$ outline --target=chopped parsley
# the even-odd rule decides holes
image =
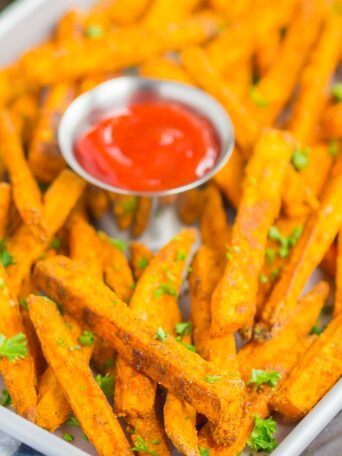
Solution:
[[[302,148],[296,147],[292,155],[291,162],[294,167],[297,171],[301,171],[306,168],[309,162],[309,149],[307,148],[300,149]]]
[[[274,241],[281,242],[281,241],[283,238],[280,232],[276,226],[271,226],[269,230],[268,235],[269,239],[273,240]]]
[[[19,297],[19,304],[24,310],[28,312],[29,310],[28,303],[26,299],[21,297],[20,299]]]
[[[2,397],[0,401],[0,405],[4,406],[5,407],[9,407],[11,404],[11,398],[9,393],[8,390],[4,389],[2,391]]]
[[[80,424],[78,420],[75,416],[70,416],[66,422],[66,424],[68,424],[75,427],[80,427]]]
[[[0,261],[5,268],[9,266],[14,264],[13,256],[11,255],[7,249],[6,243],[3,238],[0,241]]]
[[[95,379],[105,395],[108,399],[112,399],[114,395],[114,377],[111,375],[107,373],[107,374],[103,376],[100,374],[96,375]]]
[[[61,347],[65,347],[66,345],[66,343],[63,339],[59,338],[56,340],[57,345]]]
[[[116,247],[119,250],[124,254],[127,249],[127,242],[121,239],[111,238],[109,238],[110,243]]]
[[[59,237],[55,237],[51,242],[49,246],[51,249],[58,250],[61,248],[61,238]]]
[[[258,415],[254,415],[254,427],[252,432],[246,444],[255,451],[259,451],[261,450],[269,454],[277,445],[276,441],[273,436],[276,430],[276,422],[271,418],[263,420]]]
[[[87,27],[86,32],[86,36],[89,38],[99,38],[103,36],[104,32],[102,27],[98,25],[94,24]]]
[[[179,249],[179,251],[177,253],[177,261],[184,261],[186,259],[186,255],[185,254],[184,249]]]
[[[269,280],[268,281],[268,277],[264,274],[261,274],[259,278],[261,284],[267,284]]]
[[[188,343],[183,343],[183,344],[185,347],[186,348],[190,351],[194,353],[198,352],[197,351],[196,347],[195,346],[195,345]]]
[[[310,332],[311,335],[319,335],[324,331],[325,327],[322,327],[322,328],[317,324],[313,326]]]
[[[270,275],[270,280],[273,281],[277,278],[279,277],[280,273],[280,269],[278,268],[273,268]]]
[[[137,265],[139,269],[144,269],[148,266],[149,262],[149,261],[146,257],[142,257],[138,262]]]
[[[69,350],[72,352],[76,350],[81,350],[81,346],[77,344],[78,345],[76,345],[69,347]]]
[[[265,108],[269,106],[269,102],[262,96],[258,89],[256,85],[252,85],[252,86],[249,91],[249,96],[256,106],[260,108]]]
[[[178,336],[183,336],[191,334],[193,327],[193,326],[191,322],[178,322],[180,323],[176,323],[174,328],[175,332]]]
[[[226,254],[226,258],[229,262],[230,261],[234,258],[233,257],[230,251],[227,251]]]
[[[297,243],[302,235],[303,231],[303,226],[298,226],[296,227],[295,227],[288,238],[288,242],[290,246],[290,247],[294,247]]]
[[[274,260],[276,256],[276,253],[274,249],[272,248],[266,248],[265,255],[268,263],[271,264]]]
[[[212,375],[208,375],[205,377],[205,381],[210,384],[213,384],[222,379],[222,376]]]
[[[79,342],[84,346],[90,346],[94,344],[95,338],[94,334],[90,331],[89,330],[85,330],[79,338]]]
[[[12,362],[26,357],[28,353],[26,336],[22,333],[18,333],[18,334],[10,338],[6,338],[3,334],[0,334],[0,356],[8,358]]]
[[[342,101],[342,82],[340,82],[335,84],[334,84],[332,88],[332,94],[338,101]]]
[[[64,433],[63,435],[63,439],[68,442],[72,442],[74,440],[74,436],[72,434],[68,433]]]
[[[160,340],[164,345],[167,335],[167,334],[161,326],[159,326],[154,336],[154,340]]]
[[[135,445],[136,446],[132,447],[132,451],[137,452],[141,452],[154,456],[158,456],[158,451],[150,449],[147,442],[139,435],[137,435],[135,439]]]
[[[208,448],[200,447],[199,450],[200,456],[210,456],[210,450]]]
[[[124,215],[126,215],[131,213],[136,209],[138,201],[137,196],[136,198],[135,196],[128,199],[123,200],[123,201],[121,205],[122,206]]]
[[[329,141],[328,146],[328,150],[329,154],[335,158],[339,153],[339,143],[337,140],[333,139]]]
[[[275,371],[269,371],[254,369],[252,369],[251,377],[249,381],[248,380],[247,385],[254,384],[258,387],[259,386],[263,384],[267,384],[272,387],[272,388],[276,386],[281,376],[280,376],[279,372]]]
[[[177,295],[177,293],[175,289],[171,284],[161,283],[156,289],[154,293],[154,297],[157,298],[159,298],[165,295],[176,297]]]

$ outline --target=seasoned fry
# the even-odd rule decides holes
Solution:
[[[217,253],[206,246],[202,245],[197,252],[191,264],[191,271],[189,275],[189,285],[190,295],[191,313],[194,324],[194,341],[198,352],[203,356],[204,349],[207,342],[209,332],[211,317],[210,307],[212,294],[219,280],[222,273],[222,263]]]
[[[119,25],[126,26],[134,23],[141,17],[145,10],[149,7],[151,0],[101,0],[96,3],[92,10],[91,10],[87,21],[89,24],[93,23],[97,25],[100,18],[100,24],[105,21],[106,26],[108,22]]]
[[[100,247],[100,256],[102,260],[104,269],[105,281],[110,288],[125,302],[128,303],[132,294],[134,286],[134,282],[131,270],[128,261],[126,257],[105,233],[101,232],[99,233]]]
[[[180,344],[172,336],[167,336],[164,342],[154,339],[156,331],[147,323],[142,320],[103,284],[94,278],[87,275],[80,265],[64,257],[57,257],[37,263],[34,273],[34,278],[37,285],[55,299],[62,304],[65,309],[77,318],[85,317],[85,322],[92,328],[94,332],[108,342],[134,367],[165,387],[179,398],[184,399],[214,423],[224,424],[226,413],[234,396],[236,389],[236,382],[221,373],[214,364],[203,360]],[[219,378],[214,382],[207,382],[208,377]]]
[[[327,251],[320,265],[321,268],[328,274],[332,277],[336,277],[337,261],[337,246],[335,242],[333,242],[329,249]]]
[[[8,183],[2,182],[0,184],[0,237],[2,240],[5,236],[6,232],[6,230],[9,220],[9,214],[11,202],[11,187]]]
[[[130,263],[133,274],[135,279],[138,280],[141,276],[148,265],[154,254],[143,244],[138,242],[131,242],[130,247]]]
[[[31,170],[38,180],[48,183],[52,182],[66,166],[66,164],[61,154],[58,143],[57,133],[60,120],[65,110],[75,96],[75,89],[73,85],[69,83],[57,83],[49,88],[43,105],[39,114],[39,118],[36,126],[33,132],[33,135],[29,150],[28,161]]]
[[[132,232],[133,236],[138,237],[142,235],[147,228],[150,221],[151,216],[152,204],[152,199],[147,197],[140,197],[138,200],[137,207],[135,212],[133,221]]]
[[[74,260],[83,262],[87,266],[89,273],[93,274],[101,279],[103,276],[103,267],[101,255],[102,251],[101,245],[95,230],[83,217],[76,214],[72,218],[70,230],[70,255]]]
[[[342,18],[340,14],[331,13],[328,18],[317,46],[313,53],[309,62],[303,72],[300,83],[300,90],[298,98],[295,103],[290,123],[290,129],[300,144],[309,144],[315,127],[328,100],[329,94],[329,86],[331,78],[338,63],[340,55],[340,49],[342,45]]]
[[[36,379],[34,361],[29,351],[21,358],[15,358],[11,360],[3,355],[0,359],[0,370],[4,380],[7,389],[11,397],[11,404],[17,413],[31,421],[35,421],[37,399],[36,386]],[[12,292],[4,267],[0,264],[0,276],[2,285],[0,289],[0,312],[1,316],[0,323],[0,333],[5,337],[9,338],[19,334],[25,334],[23,323],[16,297]]]
[[[75,347],[73,338],[58,312],[56,306],[53,302],[37,296],[31,295],[29,299],[29,305],[30,315],[42,345],[43,351],[71,406],[85,433],[95,446],[99,454],[104,456],[113,454],[113,447],[118,454],[127,455],[132,454],[129,445],[119,424],[103,394],[96,382],[89,367],[84,353]],[[87,390],[87,395],[79,393]]]
[[[336,290],[335,295],[334,312],[334,316],[337,317],[342,311],[342,232],[340,229],[338,236],[338,249],[336,263]]]
[[[273,401],[274,408],[287,420],[298,420],[307,414],[312,408],[337,381],[342,376],[342,315],[338,315],[328,326],[301,358],[279,390]]]
[[[85,194],[86,204],[92,216],[97,220],[102,218],[108,210],[109,206],[109,199],[106,192],[103,190],[91,185],[87,187]]]
[[[200,219],[204,206],[204,192],[197,189],[193,189],[186,192],[180,194],[177,199],[177,208],[179,216],[183,223],[189,225],[193,224]]]
[[[109,196],[111,200],[113,205],[113,209],[117,224],[120,230],[126,230],[131,226],[138,203],[138,196],[125,195],[110,193]]]
[[[129,306],[144,320],[148,320],[149,324],[155,329],[160,328],[168,334],[172,334],[174,325],[182,319],[177,304],[177,298],[181,284],[186,261],[195,238],[194,230],[185,230],[168,244],[151,260],[144,273],[138,282]],[[158,454],[169,454],[163,435],[163,429],[155,424],[151,430],[147,423],[158,423],[155,410],[156,385],[148,378],[134,371],[131,366],[122,361],[117,364],[117,382],[115,392],[115,403],[120,413],[124,415],[130,426],[136,428],[138,433],[147,441],[158,439],[164,444],[158,447]],[[137,429],[137,418],[141,428]],[[164,312],[165,307],[169,310]],[[155,432],[154,436],[151,431]]]
[[[215,182],[228,199],[231,204],[236,208],[237,208],[241,197],[242,189],[241,183],[243,178],[244,170],[244,162],[241,154],[237,148],[235,148],[231,157],[228,162],[214,177]]]
[[[274,333],[282,327],[288,316],[295,306],[297,300],[313,270],[317,267],[340,229],[342,222],[342,212],[340,202],[342,194],[342,182],[341,178],[342,168],[342,159],[339,157],[334,167],[330,178],[326,186],[322,199],[321,206],[318,212],[311,215],[306,225],[302,236],[294,249],[290,259],[263,310],[260,327],[270,332]]]
[[[328,107],[323,116],[322,121],[323,133],[325,137],[332,139],[342,139],[342,102],[339,102]]]
[[[3,110],[0,114],[0,135],[1,141],[0,154],[5,164],[11,179],[13,195],[14,200],[22,218],[32,232],[39,241],[43,241],[47,235],[47,230],[46,221],[43,216],[42,199],[39,188],[28,167],[25,158],[20,138],[16,131],[9,113]]]
[[[79,177],[69,170],[65,170],[61,174],[51,186],[45,194],[43,215],[49,229],[49,235],[46,243],[42,243],[38,242],[27,226],[22,226],[18,229],[13,237],[9,239],[8,248],[14,259],[14,263],[7,267],[11,288],[16,295],[19,293],[22,282],[29,272],[34,261],[42,255],[52,239],[54,235],[62,225],[79,198],[86,185]]]
[[[243,192],[236,219],[233,227],[228,262],[224,273],[213,295],[211,307],[212,311],[211,334],[219,336],[238,329],[247,327],[251,325],[256,311],[256,294],[259,277],[264,260],[264,252],[268,231],[280,208],[281,192],[285,174],[292,151],[291,142],[286,134],[273,130],[266,130],[262,135],[256,145],[254,153],[247,166],[243,186]]]
[[[202,0],[174,0],[171,8],[168,0],[153,0],[151,5],[143,19],[143,23],[146,27],[154,29],[159,29],[164,27],[170,24],[179,22],[184,20],[189,17],[193,10],[202,4]]]
[[[194,85],[194,81],[180,65],[180,64],[170,59],[164,58],[161,58],[149,61],[140,66],[139,71],[140,75],[146,77],[176,81],[191,85]]]
[[[204,193],[204,206],[200,222],[201,230],[202,243],[224,256],[228,248],[231,235],[231,230],[227,218],[226,212],[223,205],[221,194],[215,185],[211,184],[206,189]]]
[[[33,130],[37,120],[39,108],[39,106],[37,98],[38,98],[37,94],[29,93],[16,98],[11,105],[10,108],[11,117],[15,123],[17,131],[21,134],[25,146],[30,142]]]
[[[61,426],[71,414],[72,410],[66,397],[56,377],[52,368],[48,367],[39,380],[36,424],[52,432],[53,432]],[[69,316],[63,316],[64,324],[69,331],[73,341],[73,346],[80,345],[79,338],[83,331],[77,322]],[[95,344],[88,346],[82,346],[81,350],[85,358],[89,362]]]
[[[84,15],[80,11],[76,10],[71,10],[66,13],[60,20],[57,26],[55,34],[55,39],[61,43],[66,42],[71,39],[78,39],[82,37],[84,32]]]

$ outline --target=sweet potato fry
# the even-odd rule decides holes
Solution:
[[[228,262],[224,273],[213,295],[211,307],[212,313],[211,334],[218,336],[252,325],[256,309],[256,295],[259,276],[264,260],[264,252],[267,239],[268,231],[280,208],[281,194],[284,178],[292,150],[289,138],[286,134],[275,130],[265,130],[256,144],[255,151],[246,168],[246,172],[243,184],[243,192],[236,219],[233,226],[231,244],[228,253]]]
[[[133,274],[135,279],[138,280],[141,276],[148,265],[154,254],[142,243],[136,242],[131,242],[130,247],[130,263]]]
[[[126,257],[105,233],[101,232],[99,233],[100,247],[100,256],[103,263],[105,279],[106,284],[125,302],[128,303],[132,294],[134,286],[134,282],[131,270],[128,261]]]
[[[154,339],[156,333],[155,329],[138,317],[135,312],[127,307],[112,291],[99,281],[87,275],[80,265],[64,257],[58,257],[40,262],[35,267],[34,278],[37,285],[52,297],[62,304],[66,311],[78,318],[84,317],[85,321],[94,332],[109,343],[134,367],[155,381],[161,384],[177,396],[194,406],[198,411],[206,416],[214,423],[224,424],[226,413],[235,394],[236,388],[236,382],[221,373],[214,364],[203,360],[196,354],[191,352],[171,336],[167,336],[164,342]],[[213,376],[217,381],[212,382]]]
[[[22,218],[32,232],[38,240],[43,241],[47,235],[47,231],[46,222],[43,217],[42,198],[39,188],[28,167],[25,158],[20,138],[17,133],[9,113],[3,110],[0,114],[0,137],[1,141],[0,154],[5,164],[11,179],[13,196],[15,203]]]
[[[62,388],[59,383],[52,368],[48,367],[39,380],[38,393],[37,413],[36,418],[36,424],[52,432],[59,428],[66,420],[72,412],[72,410]],[[74,347],[80,344],[79,338],[83,332],[83,328],[73,319],[69,316],[63,316],[64,326],[70,331],[70,335],[73,340],[72,346]],[[94,343],[88,346],[82,346],[81,350],[86,360],[89,362],[94,347]]]
[[[331,12],[327,19],[322,33],[317,46],[303,72],[300,83],[300,92],[293,109],[293,115],[291,116],[290,129],[300,144],[309,144],[315,128],[320,118],[329,96],[329,86],[332,76],[339,61],[340,55],[340,48],[342,45],[342,18],[340,14]]]
[[[211,312],[210,307],[212,294],[219,280],[222,273],[222,263],[217,253],[206,246],[202,245],[197,252],[191,264],[191,270],[189,278],[190,301],[192,318],[194,325],[194,341],[198,352],[203,356],[204,349],[207,342],[209,332],[211,317]]]
[[[87,19],[88,24],[93,24],[97,25],[99,21],[101,25],[103,20],[106,25],[115,24],[125,26],[135,23],[143,14],[151,2],[151,0],[99,0],[91,10],[88,18]]]
[[[188,225],[192,225],[193,224],[200,219],[204,206],[204,192],[197,189],[193,189],[186,192],[180,194],[177,199],[177,208],[178,214],[182,222]]]
[[[233,3],[229,3],[225,0],[209,0],[210,6],[215,10],[223,14],[232,22],[242,18],[250,9],[252,4],[252,0],[238,0]]]
[[[7,227],[9,220],[9,215],[11,200],[11,187],[8,183],[2,182],[0,184],[0,237],[2,240],[5,236]]]
[[[61,43],[66,42],[71,39],[78,39],[82,37],[84,32],[84,26],[85,18],[83,13],[77,10],[70,10],[59,20],[55,34],[55,39]]]
[[[322,198],[320,210],[311,215],[305,227],[303,234],[294,249],[289,262],[284,269],[280,279],[274,288],[263,310],[261,320],[260,328],[261,332],[268,331],[274,333],[282,327],[288,316],[295,306],[298,299],[307,281],[311,274],[321,261],[324,255],[332,243],[340,228],[342,223],[342,212],[340,202],[342,194],[342,182],[341,178],[342,168],[342,159],[339,157],[334,167],[330,178],[326,186]]]
[[[217,187],[213,184],[210,184],[204,192],[204,205],[200,222],[200,230],[203,244],[218,252],[221,256],[225,255],[228,248],[231,236],[231,229],[229,225],[226,212],[224,208],[221,194]]]
[[[328,326],[301,358],[291,372],[288,378],[281,386],[273,401],[274,408],[287,420],[298,420],[305,416],[324,395],[338,380],[342,374],[342,315],[338,315]]]
[[[184,20],[189,17],[194,10],[202,3],[202,0],[178,0],[174,1],[171,8],[168,0],[154,0],[151,5],[147,12],[142,21],[144,25],[149,28],[155,29],[159,29],[164,27],[170,24],[180,22]]]
[[[140,66],[139,71],[140,75],[146,77],[169,80],[176,81],[191,85],[194,85],[194,81],[181,66],[177,62],[167,58],[161,58],[149,61]]]
[[[150,262],[144,273],[138,282],[129,306],[143,319],[148,321],[150,325],[156,329],[160,328],[168,334],[172,334],[174,325],[182,319],[177,304],[177,298],[182,281],[186,261],[196,236],[194,230],[184,230],[158,253]],[[117,380],[115,392],[115,403],[120,413],[124,414],[130,426],[137,428],[136,417],[142,426],[137,432],[147,441],[158,439],[164,442],[162,446],[158,445],[158,454],[169,454],[163,435],[162,427],[154,425],[152,430],[158,433],[153,435],[147,426],[149,422],[158,423],[155,410],[156,385],[148,378],[137,372],[129,365],[122,361],[117,364]],[[164,312],[165,307],[169,310]]]
[[[242,156],[239,150],[235,148],[231,157],[226,165],[214,176],[214,180],[220,189],[225,195],[234,208],[237,208],[241,197],[242,189],[241,183],[243,178],[244,170],[244,161]]]
[[[335,242],[333,242],[329,249],[327,251],[320,265],[320,266],[323,270],[325,272],[331,276],[331,277],[335,277],[336,275],[337,263],[337,258],[338,250],[337,246]]]
[[[14,264],[11,264],[7,269],[13,293],[18,294],[20,290],[22,282],[29,272],[34,261],[42,255],[52,239],[54,235],[64,222],[80,196],[85,187],[86,183],[69,170],[65,170],[61,174],[45,193],[43,215],[49,229],[49,235],[46,243],[42,243],[38,242],[27,226],[21,226],[16,232],[13,237],[9,239],[8,248],[14,259]]]
[[[25,146],[30,142],[32,134],[35,124],[37,120],[39,108],[38,98],[37,94],[30,93],[26,93],[16,98],[10,106],[10,110],[11,116],[16,126],[17,131],[21,134]]]
[[[0,370],[4,380],[7,389],[11,397],[11,403],[16,412],[31,421],[35,421],[37,399],[36,386],[36,377],[33,357],[28,351],[24,357],[11,360],[3,355],[0,359]],[[0,333],[4,336],[8,338],[12,337],[20,333],[25,334],[24,328],[17,300],[11,290],[7,275],[2,265],[0,265],[0,277],[2,285],[0,289],[0,312],[1,316],[0,323]]]
[[[331,139],[342,139],[342,102],[339,102],[328,107],[324,113],[322,120],[323,133],[326,138]]]
[[[101,279],[103,278],[103,264],[101,256],[102,252],[100,241],[98,238],[95,230],[83,217],[76,214],[76,215],[72,217],[70,231],[70,255],[74,260],[83,262],[87,266],[89,273],[93,274]]]
[[[108,211],[109,205],[109,199],[107,193],[103,190],[91,185],[87,187],[85,194],[86,205],[90,212],[91,216],[93,216],[96,220],[101,219],[104,214]]]
[[[115,216],[116,222],[120,230],[124,231],[128,229],[131,225],[133,221],[134,215],[137,208],[138,201],[138,197],[131,195],[124,195],[112,193],[109,193],[110,200],[112,201],[114,214]]]
[[[334,311],[334,315],[335,317],[342,313],[342,232],[340,229],[338,236],[338,246],[337,250],[336,269],[336,289],[335,296]]]
[[[67,399],[87,436],[95,446],[100,455],[113,455],[113,452],[124,455],[132,454],[125,436],[104,395],[93,377],[84,353],[74,345],[74,339],[65,325],[54,303],[41,297],[30,295],[29,300],[30,315],[36,329],[42,345],[43,351],[61,386]]]
[[[134,237],[138,237],[142,235],[147,228],[150,221],[151,216],[152,204],[152,199],[147,197],[139,197],[136,210],[134,216],[133,220],[132,233]]]
[[[72,84],[60,82],[50,87],[40,112],[37,124],[33,132],[32,139],[29,149],[28,160],[30,168],[35,176],[42,182],[51,183],[66,166],[66,164],[61,154],[58,143],[57,133],[60,120],[65,110],[71,102],[75,95],[75,88]]]

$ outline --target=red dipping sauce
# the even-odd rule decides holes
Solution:
[[[213,168],[219,158],[220,146],[219,139],[213,126],[207,119],[178,102],[164,101],[150,101],[142,103],[133,103],[119,110],[109,117],[101,121],[76,142],[75,149],[75,156],[81,166],[87,173],[101,181],[112,186],[133,191],[150,192],[173,189],[195,181],[204,176]]]

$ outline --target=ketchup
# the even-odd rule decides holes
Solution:
[[[219,154],[219,141],[215,129],[208,120],[179,102],[163,101],[150,101],[142,103],[133,103],[115,113],[97,124],[76,142],[75,149],[76,158],[85,171],[99,180],[113,186],[134,191],[152,192],[173,189],[192,182],[206,175],[216,164]]]

